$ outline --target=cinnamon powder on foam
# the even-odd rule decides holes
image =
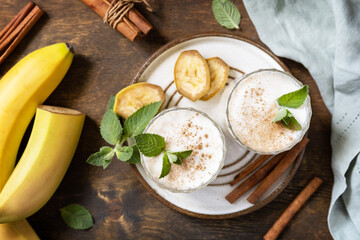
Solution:
[[[294,131],[284,127],[281,123],[272,123],[272,121],[275,117],[279,108],[274,100],[270,101],[266,99],[266,93],[265,89],[261,87],[262,85],[259,79],[249,77],[250,78],[246,80],[254,83],[244,86],[246,89],[242,97],[243,101],[236,117],[230,115],[229,118],[233,131],[243,144],[255,150],[269,152],[278,150],[287,147],[294,139]]]
[[[158,119],[153,123],[158,126],[152,125],[147,132],[159,134],[165,137],[166,149],[173,151],[193,150],[192,154],[183,161],[182,165],[172,164],[170,173],[165,177],[157,181],[167,186],[179,190],[196,188],[204,183],[209,181],[218,169],[223,156],[223,145],[220,134],[211,121],[202,115],[188,110],[181,110],[179,111],[169,112],[164,115],[170,121],[163,119]],[[161,169],[162,155],[151,158],[145,157],[146,162],[146,166],[152,175],[157,178]]]

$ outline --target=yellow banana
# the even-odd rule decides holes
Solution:
[[[25,218],[31,215],[41,208],[51,197],[60,183],[70,163],[76,148],[83,126],[85,115],[75,110],[63,108],[47,106],[39,106],[37,109],[33,129],[27,146],[23,154],[14,170],[0,194],[0,223],[17,221]]]
[[[11,223],[1,224],[0,225],[0,239],[3,240],[41,240],[38,236],[27,221],[26,220],[22,220],[20,221]]]
[[[0,192],[14,168],[17,152],[24,133],[35,112],[38,105],[43,103],[47,97],[51,94],[63,78],[71,64],[73,58],[73,54],[65,43],[61,43],[42,48],[31,53],[18,62],[15,66],[8,71],[0,81]]]

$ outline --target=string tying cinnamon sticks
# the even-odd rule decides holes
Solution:
[[[264,237],[265,240],[273,240],[277,239],[277,238],[281,232],[300,208],[301,208],[322,183],[323,182],[320,178],[314,177],[312,180],[300,193],[288,207],[270,229]]]
[[[103,21],[111,26],[115,29],[119,22],[123,21],[124,16],[134,7],[134,3],[141,3],[141,2],[145,4],[148,11],[153,12],[153,10],[150,4],[145,0],[113,0],[110,5],[104,16]]]
[[[35,24],[43,14],[44,12],[37,6],[32,2],[29,2],[9,23],[0,33],[0,64],[5,60],[25,36]]]
[[[107,23],[115,29],[116,29],[121,33],[127,38],[132,41],[141,36],[141,33],[145,35],[152,29],[152,25],[134,8],[134,3],[139,3],[143,2],[147,6],[147,10],[153,12],[152,8],[149,3],[145,0],[82,0],[84,3],[101,17],[102,17],[105,23]]]

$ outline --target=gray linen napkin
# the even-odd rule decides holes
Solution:
[[[358,157],[360,149],[360,0],[318,0],[314,1],[286,0],[244,0],[245,6],[256,28],[260,38],[275,54],[300,62],[308,69],[318,85],[325,103],[333,115],[332,124],[332,135],[331,140],[333,152],[332,157],[332,166],[334,174],[334,184],[328,218],[329,229],[334,239],[360,239],[360,157]]]

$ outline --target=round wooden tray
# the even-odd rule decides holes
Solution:
[[[225,105],[226,97],[234,79],[239,77],[245,73],[264,68],[275,68],[289,72],[288,68],[270,51],[264,47],[245,38],[233,35],[220,33],[202,33],[181,38],[170,42],[159,49],[147,60],[133,79],[133,83],[145,81],[161,86],[166,94],[165,108],[176,106],[192,107],[205,112],[221,126],[225,118]],[[224,167],[215,181],[204,189],[191,193],[172,193],[160,188],[148,177],[140,164],[131,166],[146,189],[165,205],[181,213],[195,217],[209,219],[219,219],[230,218],[246,214],[255,211],[269,203],[283,191],[295,174],[303,158],[305,149],[299,156],[293,164],[262,198],[254,205],[247,202],[246,197],[254,190],[252,189],[232,205],[225,200],[225,195],[235,188],[228,184],[246,165],[256,158],[256,154],[248,151],[235,143],[224,126],[223,130],[225,135],[228,151]],[[229,64],[230,68],[228,85],[216,96],[207,102],[202,101],[192,102],[178,94],[173,83],[173,70],[175,62],[180,52],[188,49],[196,49],[206,58],[217,56]],[[218,114],[223,110],[223,114]]]

